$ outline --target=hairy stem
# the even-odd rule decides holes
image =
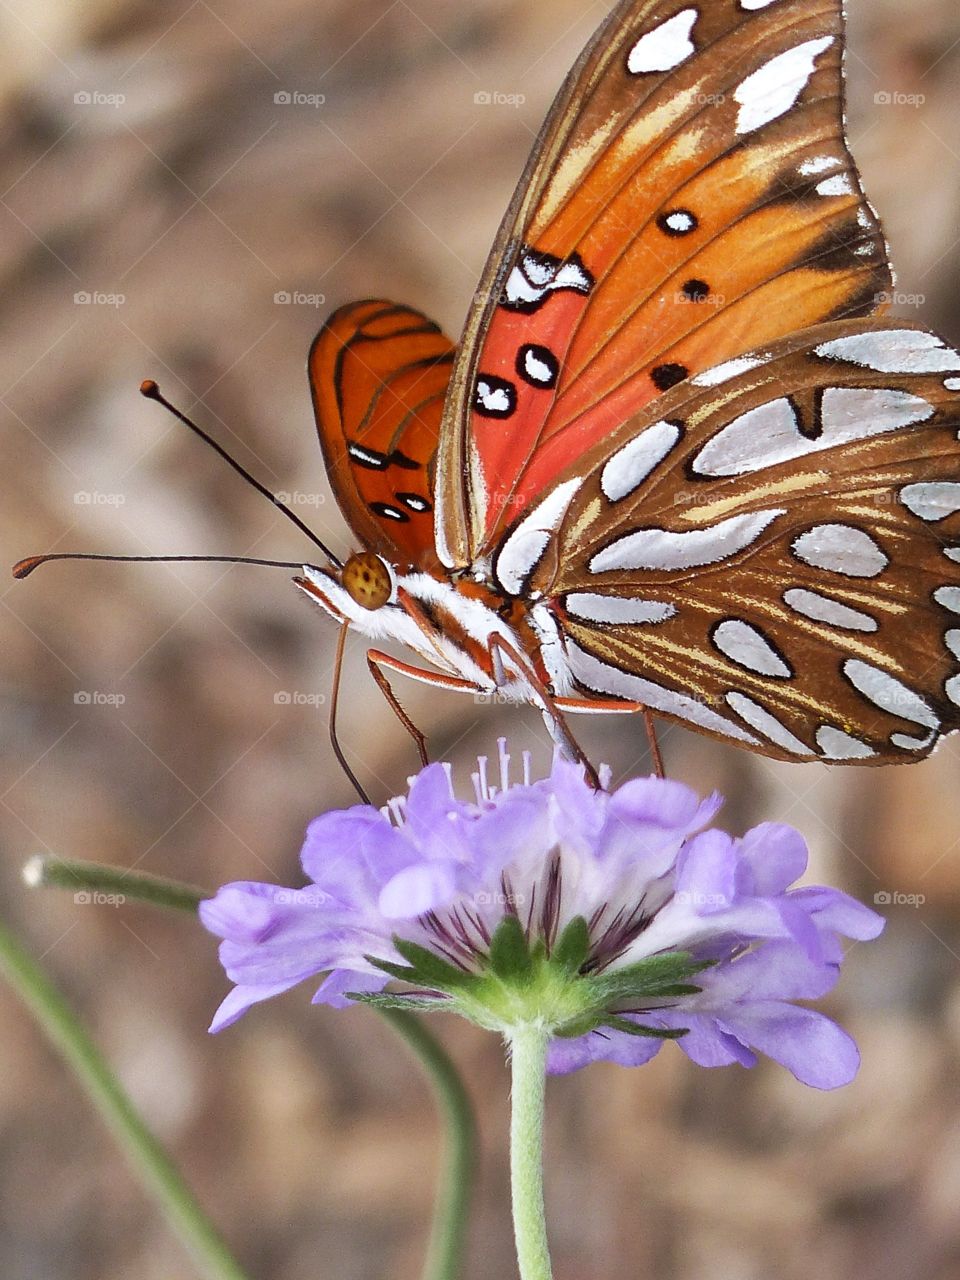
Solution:
[[[547,1050],[549,1039],[547,1032],[536,1024],[514,1028],[509,1037],[512,1074],[512,1104],[510,1145],[513,1216],[520,1280],[553,1280],[546,1230],[543,1179],[543,1143]]]

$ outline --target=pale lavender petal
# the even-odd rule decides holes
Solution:
[[[809,856],[807,844],[796,829],[783,824],[764,823],[747,832],[738,843],[741,868],[741,891],[752,896],[762,896],[782,893],[805,873]]]
[[[568,1074],[594,1062],[607,1061],[626,1066],[642,1066],[656,1056],[664,1042],[659,1038],[639,1037],[606,1028],[575,1039],[552,1039],[548,1052],[547,1069],[550,1075]]]
[[[368,896],[401,868],[414,860],[415,852],[381,812],[368,806],[358,806],[351,810],[330,812],[313,821],[308,827],[301,857],[304,872],[317,884],[346,904],[354,904]]]
[[[281,887],[251,882],[234,882],[220,888],[213,898],[201,902],[199,906],[199,919],[209,931],[219,937],[255,944],[267,938],[279,919],[274,902],[275,893],[282,891]]]
[[[848,895],[838,890],[821,887],[806,887],[789,892],[789,900],[799,903],[811,916],[819,928],[859,941],[873,940],[881,934],[886,923],[883,917]]]
[[[342,969],[338,969],[329,974],[313,996],[312,1004],[325,1004],[335,1008],[349,1008],[355,1003],[347,998],[347,993],[372,994],[382,991],[389,981],[387,974],[372,972],[361,972]]]
[[[815,1011],[780,1002],[751,1002],[736,1006],[724,1019],[737,1037],[787,1068],[800,1082],[815,1088],[826,1090],[842,1087],[853,1080],[859,1068],[860,1056],[854,1041],[832,1021]]]
[[[676,1042],[686,1055],[698,1065],[708,1068],[713,1068],[737,1064],[749,1068],[756,1066],[757,1058],[748,1048],[719,1024],[716,1018],[695,1013],[687,1009],[672,1009],[659,1012],[654,1019],[642,1017],[637,1021],[675,1030],[685,1029],[686,1033]]]
[[[693,838],[684,848],[678,860],[676,884],[676,899],[697,915],[710,915],[731,908],[737,897],[737,859],[735,843],[727,834],[718,830],[709,830]]]
[[[457,869],[454,864],[447,862],[430,862],[423,865],[410,867],[400,872],[384,887],[379,896],[379,908],[385,920],[411,920],[435,909],[449,905],[456,895],[458,886]]]
[[[297,985],[297,981],[259,986],[235,986],[222,1002],[215,1014],[209,1028],[210,1033],[215,1033],[233,1024],[253,1005],[279,995]]]

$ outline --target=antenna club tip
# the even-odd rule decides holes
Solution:
[[[44,560],[45,556],[31,556],[17,562],[12,568],[12,576],[17,580],[22,580],[29,576]]]
[[[147,398],[158,400],[160,397],[159,387],[156,381],[152,379],[145,379],[140,386],[140,394]]]

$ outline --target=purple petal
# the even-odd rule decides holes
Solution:
[[[428,862],[424,864],[409,867],[399,873],[384,887],[379,897],[379,909],[386,920],[412,920],[430,911],[449,905],[458,892],[457,869],[452,863]]]
[[[726,833],[712,829],[693,838],[685,847],[678,861],[675,899],[697,915],[709,915],[733,906],[736,896],[737,855],[734,841]]]
[[[828,1090],[844,1086],[853,1080],[859,1068],[860,1056],[854,1041],[832,1021],[815,1011],[779,1002],[759,1002],[737,1006],[725,1019],[731,1030],[739,1039],[783,1065],[802,1083],[818,1089]]]
[[[346,998],[347,993],[377,993],[383,990],[390,980],[386,974],[380,974],[339,969],[330,973],[318,989],[312,999],[312,1004],[325,1004],[338,1009],[351,1007],[355,1002]]]
[[[296,985],[299,980],[260,986],[236,986],[224,999],[216,1012],[209,1028],[209,1033],[216,1033],[235,1023],[251,1006],[280,994]]]
[[[641,1066],[653,1059],[662,1047],[663,1040],[655,1038],[639,1037],[608,1029],[604,1029],[573,1039],[552,1039],[548,1050],[547,1069],[550,1075],[567,1074],[598,1061],[608,1061],[625,1066]]]
[[[199,919],[209,931],[217,936],[255,945],[267,938],[278,921],[279,914],[274,903],[275,894],[282,891],[281,887],[253,882],[235,882],[220,888],[213,898],[200,902]]]
[[[881,934],[886,923],[883,917],[843,892],[826,887],[806,887],[790,892],[789,899],[798,903],[814,918],[818,927],[858,941],[873,940]]]
[[[655,1020],[645,1017],[637,1020],[677,1030],[686,1029],[687,1033],[676,1042],[680,1048],[695,1064],[708,1068],[713,1068],[737,1064],[747,1068],[755,1067],[757,1060],[756,1056],[734,1036],[725,1031],[714,1017],[697,1014],[688,1009],[679,1008],[657,1012]]]
[[[752,829],[738,842],[742,878],[741,891],[752,896],[766,896],[782,893],[804,874],[808,863],[809,853],[806,842],[794,828],[783,824],[765,823]]]
[[[370,899],[388,878],[411,860],[412,850],[402,836],[380,812],[368,806],[359,806],[350,810],[331,812],[316,819],[308,827],[301,855],[302,870],[317,884],[346,904]]]

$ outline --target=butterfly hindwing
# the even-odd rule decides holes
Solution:
[[[444,402],[455,348],[434,323],[412,309],[379,300],[348,305],[334,314],[317,336],[310,353],[308,368],[319,435],[329,476],[341,508],[352,529],[365,547],[389,558],[393,563],[430,567],[436,564],[433,527],[432,470]]]
[[[884,242],[843,137],[843,25],[840,0],[717,0],[695,4],[674,0],[631,0],[618,6],[578,63],[557,100],[491,257],[456,365],[438,462],[438,548],[446,564],[463,564],[489,553],[505,525],[577,457],[676,382],[733,356],[834,317],[867,315],[881,307],[890,282]]]
[[[877,763],[922,758],[960,720],[960,357],[924,329],[856,320],[822,326],[701,376],[669,393],[609,439],[597,457],[587,460],[556,534],[556,546],[531,567],[524,591],[547,593],[582,695],[629,698],[687,723],[772,756]]]

